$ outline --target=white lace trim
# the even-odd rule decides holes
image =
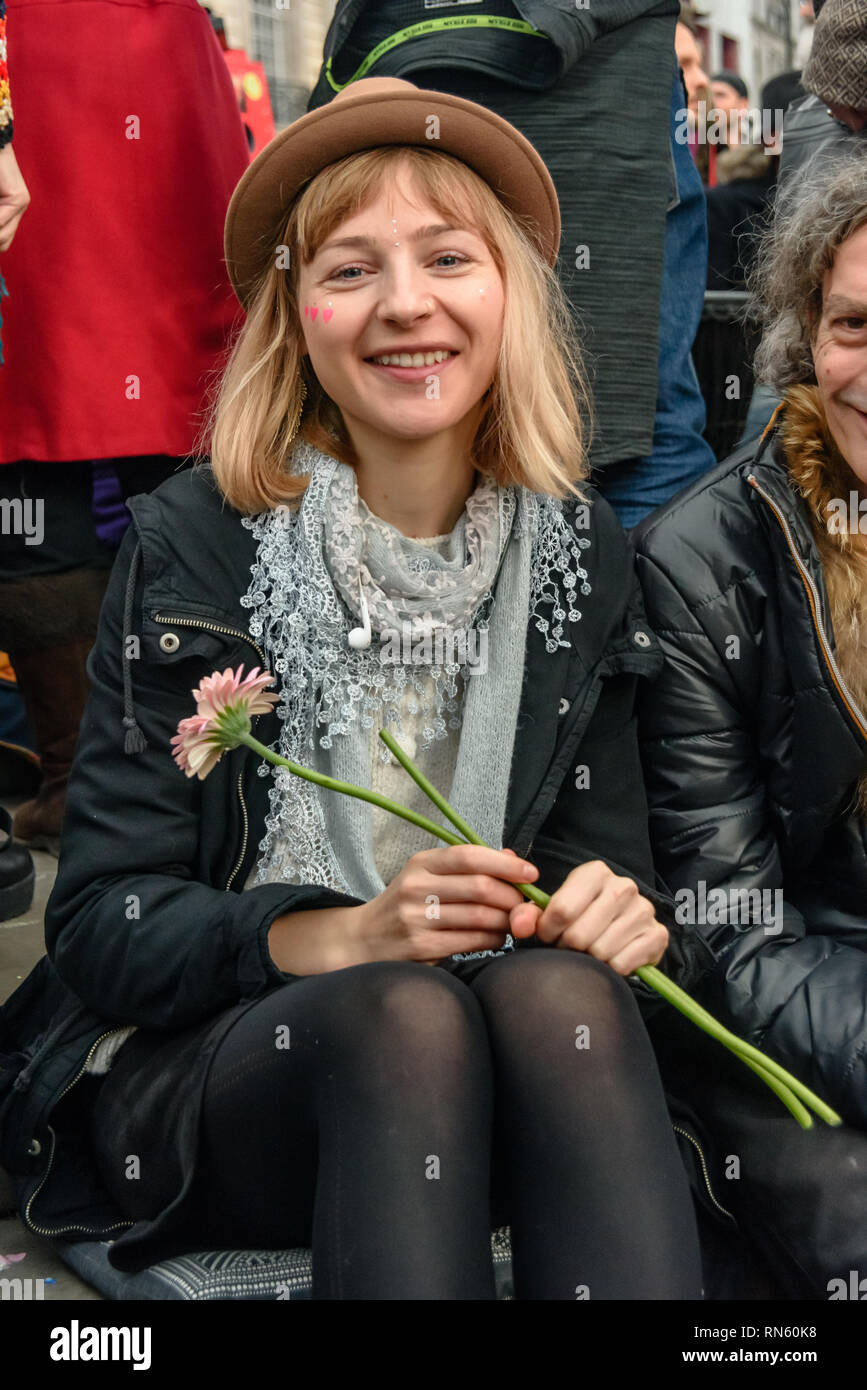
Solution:
[[[267,654],[268,668],[279,680],[280,755],[309,767],[316,766],[314,738],[325,750],[358,719],[363,728],[386,727],[401,737],[400,705],[409,685],[417,695],[407,706],[410,713],[424,715],[422,751],[462,724],[455,676],[473,678],[468,662],[424,666],[425,679],[414,664],[382,665],[378,644],[357,651],[348,647],[348,632],[358,621],[342,601],[329,571],[325,533],[325,503],[328,499],[329,552],[355,550],[358,538],[345,515],[333,526],[333,472],[321,465],[335,462],[302,440],[293,453],[294,470],[312,475],[300,507],[275,509],[240,519],[258,543],[249,589],[239,602],[251,610],[249,632]],[[499,489],[488,479],[476,490],[483,509],[512,497],[513,535],[528,523],[533,535],[529,611],[550,652],[572,644],[563,637],[563,620],[580,621],[574,591],[587,595],[592,591],[581,557],[590,540],[576,535],[564,515],[561,500],[520,488]],[[315,785],[262,761],[257,774],[274,777],[256,881],[315,882],[346,892],[334,851],[325,834]],[[441,624],[448,598],[440,567],[430,591],[447,600],[415,615],[416,631],[429,632]],[[466,626],[486,632],[495,597],[489,587],[480,598]],[[417,571],[420,580],[427,579],[427,554],[439,565],[443,558],[429,548],[426,555],[420,548]],[[386,617],[399,627],[403,610],[386,603]],[[292,801],[291,836],[286,827],[287,798]],[[379,756],[387,763],[391,756],[383,743]],[[549,616],[538,610],[553,605]],[[393,529],[383,522],[381,535]]]

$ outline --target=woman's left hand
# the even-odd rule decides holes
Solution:
[[[527,900],[510,911],[510,932],[518,939],[536,934],[542,942],[561,948],[583,951],[608,964],[618,973],[627,977],[642,966],[658,964],[667,948],[670,933],[656,918],[652,903],[641,895],[635,880],[617,875],[601,861],[590,861],[572,870],[544,910]]]

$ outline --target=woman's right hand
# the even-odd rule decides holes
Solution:
[[[510,911],[526,901],[514,883],[535,881],[539,870],[516,856],[514,852],[470,844],[429,849],[414,854],[380,895],[353,909],[352,955],[362,961],[403,960],[434,964],[452,954],[502,948],[510,929]]]

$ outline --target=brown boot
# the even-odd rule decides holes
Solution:
[[[35,798],[21,804],[14,812],[13,831],[15,839],[31,848],[45,848],[57,856],[65,807],[66,787],[89,689],[85,664],[93,643],[92,638],[34,652],[10,653],[41,760],[42,781]]]
[[[66,786],[89,689],[85,664],[95,639],[100,608],[110,571],[82,569],[55,575],[37,575],[0,584],[0,638],[13,667],[40,758],[42,781],[36,797],[22,804],[13,815],[14,838],[32,847],[42,847],[57,855],[65,805]]]

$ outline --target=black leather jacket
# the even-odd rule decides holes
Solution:
[[[204,781],[183,776],[171,757],[170,740],[180,720],[194,712],[191,691],[205,674],[230,666],[267,667],[266,656],[249,635],[243,606],[256,544],[235,510],[223,503],[209,470],[180,473],[151,493],[130,500],[134,523],[124,537],[110,579],[88,668],[92,691],[85,711],[69,786],[58,873],[44,918],[48,954],[0,1011],[0,1161],[20,1178],[19,1207],[26,1224],[43,1234],[85,1235],[130,1225],[110,1202],[93,1171],[85,1141],[87,1093],[99,1081],[83,1071],[96,1040],[125,1023],[173,1033],[206,1022],[292,978],[275,967],[267,948],[268,928],[278,915],[294,910],[356,904],[358,900],[315,885],[264,884],[242,891],[264,833],[270,779],[257,776],[258,760],[241,747],[224,756]],[[529,624],[527,653],[503,843],[539,865],[539,887],[553,893],[573,866],[595,857],[636,878],[666,924],[674,928],[670,900],[656,893],[634,711],[639,676],[657,676],[663,661],[658,644],[646,625],[631,549],[609,505],[593,495],[586,564],[593,590],[567,634],[573,644],[549,654],[533,621]],[[254,720],[255,736],[274,746],[280,728],[274,713]],[[672,941],[664,965],[689,987],[690,969]],[[576,790],[573,768],[579,762],[590,767],[591,789]],[[143,752],[124,751],[135,724],[148,740]],[[659,997],[634,981],[643,1008],[654,1013]],[[205,1082],[179,1075],[193,1105]]]
[[[643,522],[633,533],[649,620],[667,653],[664,673],[641,701],[641,736],[656,864],[671,891],[692,890],[678,900],[684,923],[711,889],[723,888],[738,920],[699,921],[684,927],[707,942],[715,958],[696,988],[709,1009],[816,1089],[852,1124],[867,1128],[867,825],[855,810],[855,786],[867,769],[867,713],[858,709],[837,667],[827,591],[805,504],[791,484],[777,426],[761,442],[747,445]],[[732,898],[732,890],[768,890],[767,905],[780,916],[745,921],[747,900]]]

